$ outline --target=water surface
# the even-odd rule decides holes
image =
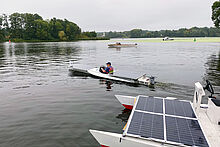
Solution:
[[[137,48],[124,48],[118,49],[112,48],[108,48],[106,44],[116,41],[112,40],[110,41],[91,41],[48,43],[4,43],[0,44],[0,118],[0,146],[9,147],[30,147],[28,146],[55,147],[63,146],[70,147],[89,147],[98,145],[88,130],[95,129],[121,133],[124,125],[129,115],[114,97],[115,94],[121,94],[134,96],[139,94],[165,97],[168,96],[178,97],[180,99],[192,100],[194,83],[198,81],[204,83],[205,79],[209,79],[213,83],[215,91],[220,93],[220,43],[193,43],[187,42],[151,43],[147,42],[139,43]],[[157,77],[156,81],[160,82],[154,88],[150,88],[143,86],[134,86],[82,76],[76,76],[68,71],[68,65],[70,61],[77,67],[85,67],[89,68],[102,65],[107,61],[111,61],[116,71],[121,72],[132,72],[140,75],[146,73]]]

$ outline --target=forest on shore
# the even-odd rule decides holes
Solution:
[[[81,32],[81,28],[76,24],[73,22],[69,21],[65,18],[64,20],[55,18],[44,20],[41,16],[37,14],[25,13],[14,13],[10,15],[9,16],[5,14],[0,15],[0,41],[4,41],[9,40],[17,42],[30,41],[68,41],[81,40],[85,40],[108,39],[106,38],[99,38],[98,39],[97,34],[95,31],[87,32]]]
[[[114,38],[150,38],[167,37],[220,37],[220,30],[219,28],[211,27],[210,28],[206,27],[201,28],[195,27],[187,29],[188,28],[183,28],[176,30],[167,30],[153,31],[138,29],[134,29],[129,31],[119,32],[113,31],[115,32],[109,31],[111,32],[102,32],[98,33],[98,36],[102,36],[104,33],[105,37]]]

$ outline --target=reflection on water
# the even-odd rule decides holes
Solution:
[[[121,113],[116,116],[116,118],[121,119],[122,122],[126,122],[126,124],[131,113],[131,110],[127,109],[125,109],[121,111]]]
[[[208,80],[212,83],[214,87],[215,95],[218,98],[220,98],[220,50],[218,54],[214,54],[210,55],[211,56],[207,59],[206,66],[206,73],[204,79],[204,80]]]
[[[103,85],[106,85],[106,90],[109,91],[112,89],[113,83],[113,82],[108,80],[100,79],[99,82],[100,80],[99,84],[101,85],[105,84]]]
[[[1,103],[0,108],[0,146],[8,147],[15,146],[29,147],[30,146],[57,146],[94,147],[98,145],[88,130],[93,129],[122,133],[122,130],[131,112],[124,109],[118,101],[113,97],[117,94],[134,96],[141,95],[147,95],[163,97],[171,96],[183,99],[192,100],[194,86],[194,82],[202,81],[202,78],[208,78],[215,86],[215,91],[219,93],[220,81],[219,75],[220,71],[219,43],[140,43],[137,48],[123,48],[119,50],[107,47],[107,41],[82,41],[78,42],[28,43],[0,43],[0,99]],[[155,76],[158,82],[154,88],[150,88],[145,86],[129,85],[123,83],[95,78],[79,73],[69,72],[68,67],[70,61],[72,61],[74,66],[90,68],[97,67],[109,61],[113,63],[116,71],[131,72],[140,75],[146,74]]]
[[[220,51],[218,54],[214,54],[209,57],[207,62],[206,65],[207,65],[206,72],[206,78],[211,81],[214,85],[219,86],[220,86]]]

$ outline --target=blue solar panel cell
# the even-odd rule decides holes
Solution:
[[[139,135],[139,136],[147,138],[152,138],[164,140],[164,133],[163,120],[163,116],[161,115],[155,115],[146,113],[138,112],[135,111],[134,113],[127,132],[129,134]]]
[[[151,97],[139,96],[136,102],[136,107],[134,107],[132,117],[128,124],[128,127],[125,133],[128,135],[136,135],[145,138],[159,139],[162,143],[168,141],[171,143],[178,143],[183,144],[189,146],[196,146],[207,147],[208,144],[199,124],[191,105],[190,102],[181,101],[175,100],[171,100]],[[165,113],[163,110],[163,106],[165,106]],[[163,136],[165,132],[166,137]],[[166,124],[164,124],[164,120],[165,122]],[[165,125],[165,129],[164,126]]]
[[[136,110],[140,110],[145,111],[159,113],[163,113],[163,99],[156,98],[152,97],[144,97],[140,96],[137,103]]]
[[[165,113],[171,115],[181,116],[185,117],[196,118],[195,114],[192,108],[190,103],[188,102],[181,101],[175,100],[169,100],[165,99]]]
[[[139,131],[140,129],[141,121],[143,113],[139,112],[134,112],[131,122],[129,126],[128,132],[129,134],[140,135]]]
[[[203,133],[197,120],[181,118],[173,117],[166,116],[165,121],[166,119],[166,136],[168,141],[170,141],[180,143],[191,146],[196,146],[207,147],[208,145]]]

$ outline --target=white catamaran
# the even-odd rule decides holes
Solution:
[[[204,88],[211,92],[211,95],[208,99],[208,104],[201,104],[202,98],[205,94],[204,89],[199,82],[195,83],[195,90],[193,102],[182,100],[178,100],[175,98],[169,97],[165,98],[146,96],[140,96],[135,97],[129,96],[116,95],[116,97],[119,101],[125,108],[132,109],[130,116],[122,134],[113,133],[95,130],[90,130],[91,133],[95,138],[101,145],[103,147],[146,147],[189,146],[199,146],[204,147],[208,146],[215,147],[220,147],[220,100],[219,100],[212,96],[214,93],[213,89],[210,83],[207,80],[207,86]]]

